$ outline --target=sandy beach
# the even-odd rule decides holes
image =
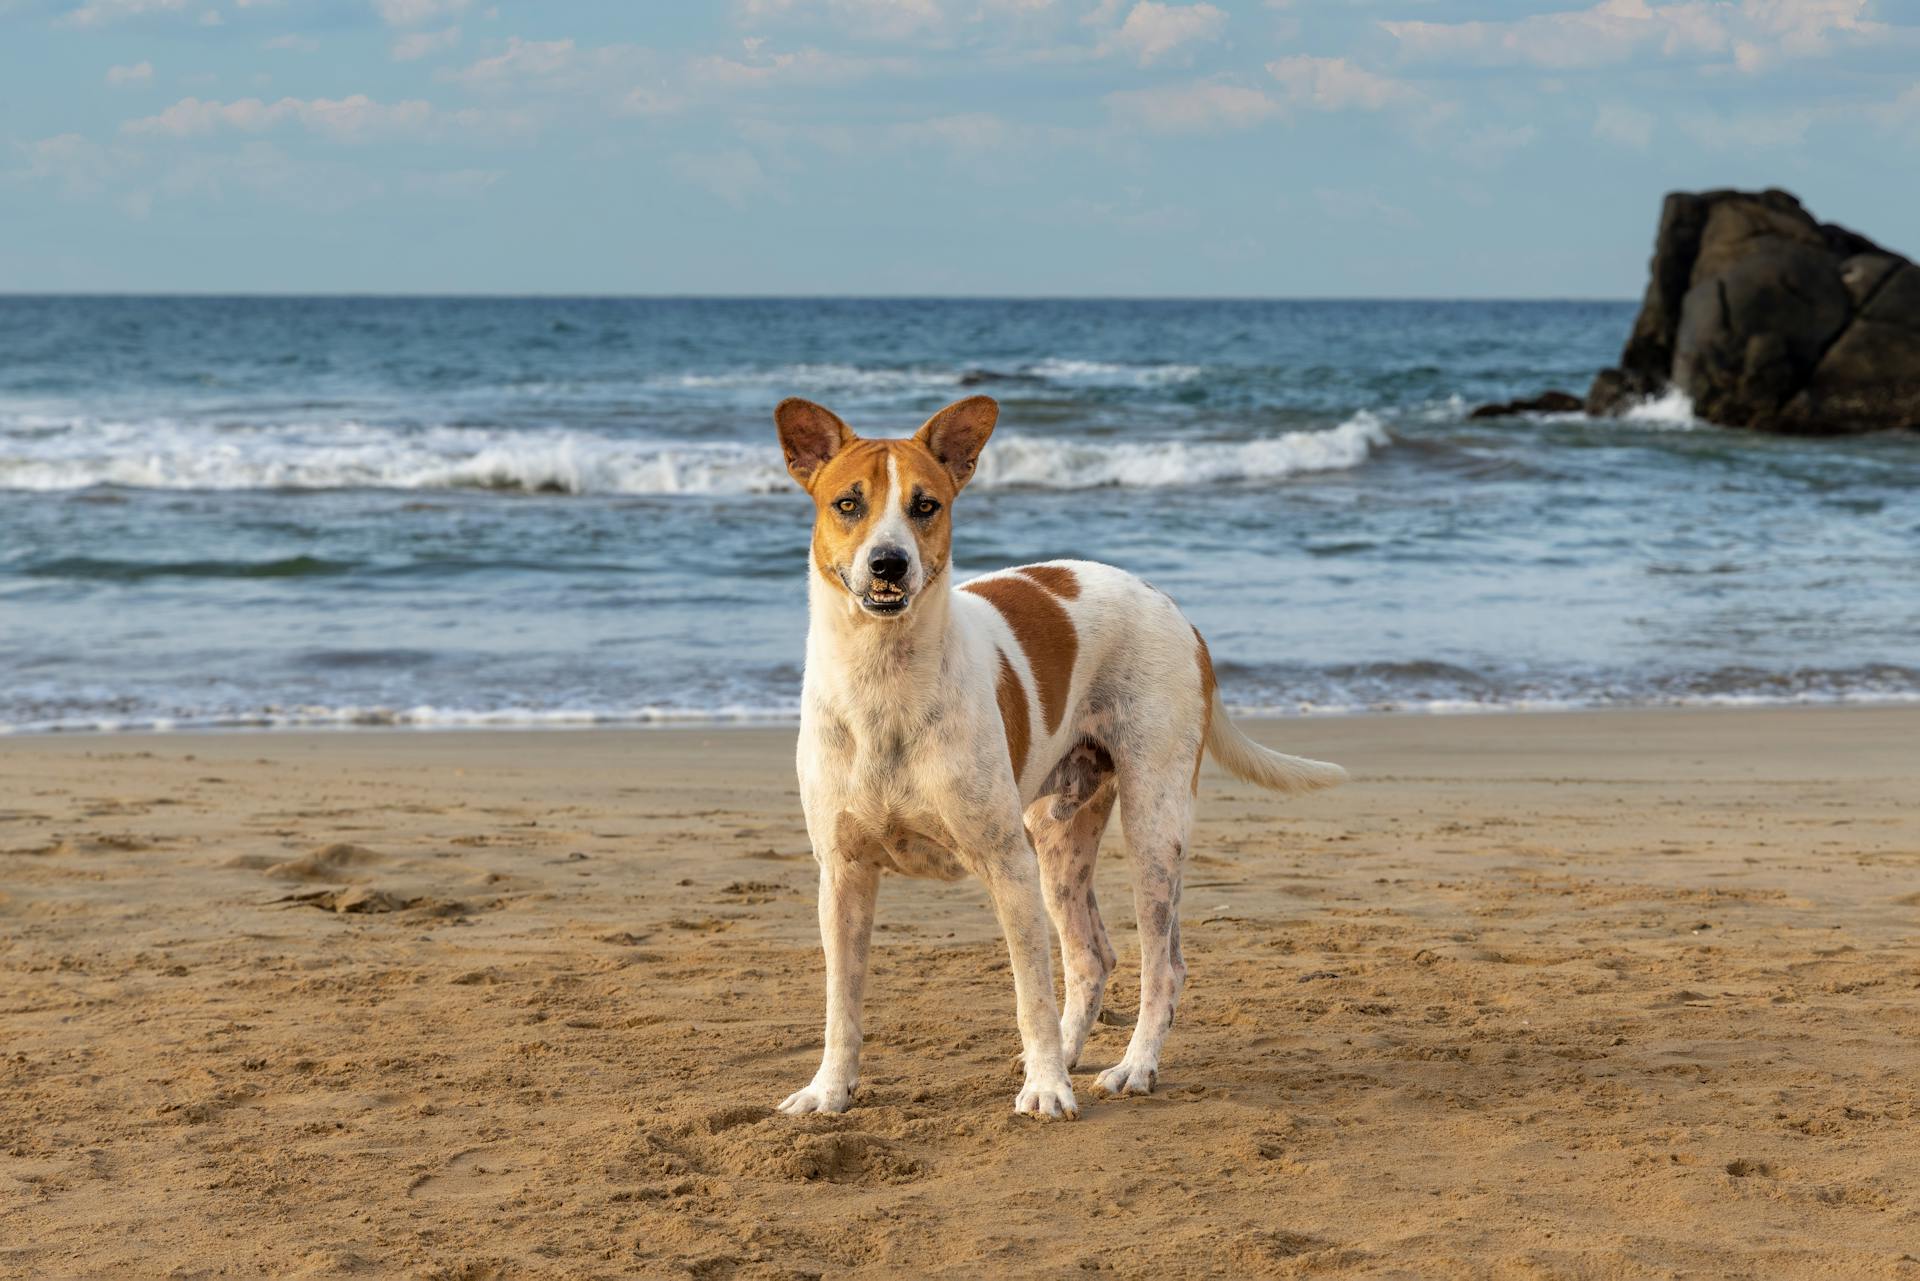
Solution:
[[[1351,787],[1287,802],[1206,771],[1182,922],[1191,976],[1156,1096],[1115,1102],[1093,1094],[1090,1071],[1118,1057],[1126,1029],[1100,1026],[1075,1077],[1083,1118],[1072,1124],[1018,1120],[1011,980],[980,889],[891,880],[883,888],[864,1082],[845,1117],[781,1118],[770,1106],[813,1072],[822,1002],[808,853],[792,777],[791,730],[163,735],[0,739],[0,1274],[10,1277],[1200,1276],[1920,1276],[1920,709],[1806,709],[1276,720],[1249,726],[1262,742],[1349,765]],[[1123,963],[1109,1008],[1134,1005],[1133,946],[1122,842],[1112,832],[1099,875]]]

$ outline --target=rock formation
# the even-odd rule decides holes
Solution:
[[[1698,416],[1719,424],[1782,432],[1826,434],[1900,427],[1920,430],[1920,266],[1843,227],[1816,222],[1791,194],[1778,190],[1755,192],[1670,193],[1664,205],[1645,298],[1618,368],[1601,371],[1587,396],[1587,412],[1604,415],[1677,386],[1691,398]]]
[[[1583,401],[1570,393],[1558,390],[1548,390],[1535,397],[1516,399],[1511,401],[1483,404],[1474,408],[1467,416],[1471,419],[1481,419],[1512,416],[1533,413],[1577,413],[1583,409]]]

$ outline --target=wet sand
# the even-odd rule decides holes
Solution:
[[[1920,1276],[1920,709],[1783,709],[1284,721],[1249,726],[1264,742],[1349,765],[1355,784],[1288,801],[1207,772],[1182,917],[1190,981],[1153,1098],[1102,1100],[1090,1074],[1119,1056],[1127,1029],[1099,1026],[1076,1077],[1081,1121],[1019,1120],[1011,977],[981,890],[892,879],[883,886],[863,1086],[844,1117],[781,1118],[770,1105],[809,1078],[817,1055],[822,987],[789,730],[201,735],[0,739],[0,1275],[557,1277],[1058,1276]],[[1134,1006],[1134,954],[1122,839],[1110,832],[1099,892],[1123,962],[1109,1008]]]

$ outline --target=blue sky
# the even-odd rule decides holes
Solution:
[[[1914,254],[1920,238],[1920,0],[1271,0],[1245,3],[1138,0],[547,0],[0,0],[0,290],[1622,297],[1639,293],[1661,193],[1676,187],[1786,185],[1816,212]]]

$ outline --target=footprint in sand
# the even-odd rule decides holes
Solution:
[[[363,846],[345,843],[336,843],[322,847],[296,859],[275,864],[266,869],[266,875],[275,879],[313,881],[346,882],[365,878],[367,870],[386,861],[386,856]]]
[[[525,1171],[523,1164],[507,1149],[483,1147],[464,1151],[451,1158],[440,1172],[419,1176],[409,1188],[408,1197],[420,1200],[449,1199],[505,1198],[516,1194],[524,1187]]]

